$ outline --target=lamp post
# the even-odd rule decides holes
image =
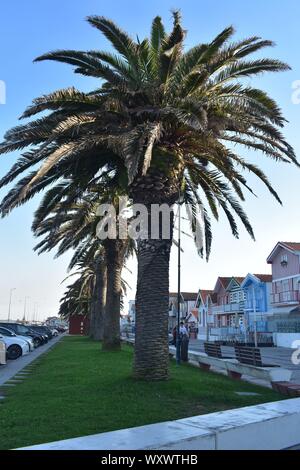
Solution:
[[[23,322],[27,321],[26,320],[26,311],[27,299],[31,298],[28,296],[26,296],[24,300],[24,309],[23,318]]]
[[[17,289],[15,288],[11,288],[10,291],[9,303],[8,314],[8,321],[10,321],[11,311],[12,295],[13,291]]]
[[[209,341],[210,339],[210,335],[208,321],[208,310],[209,306],[208,297],[207,295],[206,304],[206,312],[205,316],[206,326],[206,341]]]
[[[256,303],[255,290],[254,285],[252,290],[253,298],[253,304],[254,322],[254,339],[255,347],[257,347],[257,324],[256,307]]]
[[[181,353],[180,349],[181,344],[180,337],[180,309],[181,301],[180,303],[181,297],[181,204],[181,200],[180,202],[181,196],[179,189],[179,196],[178,219],[178,279],[177,302],[177,323],[176,346],[176,364],[180,366],[181,358]]]

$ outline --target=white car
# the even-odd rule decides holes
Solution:
[[[0,334],[0,365],[2,365],[6,364],[6,345],[3,337]]]
[[[7,359],[14,360],[19,358],[20,356],[29,354],[30,350],[30,348],[28,342],[21,339],[16,336],[14,337],[7,336],[3,336],[4,341],[6,345],[6,347]]]
[[[0,326],[0,335],[2,335],[4,337],[15,337],[21,339],[26,342],[28,343],[30,351],[31,352],[35,349],[34,344],[34,342],[32,338],[28,336],[16,335],[16,333],[10,329],[5,327]]]

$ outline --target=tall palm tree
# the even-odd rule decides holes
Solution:
[[[107,181],[102,181],[102,194],[98,192],[96,188],[91,192],[77,193],[75,203],[73,195],[70,201],[69,196],[57,199],[57,195],[70,184],[70,180],[50,189],[45,195],[36,213],[32,227],[35,235],[44,238],[34,247],[39,254],[57,247],[57,256],[63,255],[69,248],[76,249],[68,269],[73,269],[79,262],[81,267],[85,266],[94,273],[93,282],[93,291],[90,301],[90,317],[91,333],[95,340],[103,340],[102,345],[104,350],[120,349],[120,313],[123,285],[122,280],[122,270],[127,258],[133,253],[133,244],[129,239],[123,240],[99,240],[96,236],[96,228],[100,218],[97,213],[97,209],[101,203],[112,201],[112,194],[115,189],[112,183]]]
[[[241,148],[257,151],[280,162],[292,162],[298,165],[293,149],[286,141],[280,130],[284,126],[285,120],[276,102],[261,90],[250,86],[243,80],[265,72],[280,72],[290,67],[275,59],[248,59],[251,54],[274,44],[255,36],[236,42],[231,41],[234,32],[232,27],[226,28],[209,43],[200,43],[188,50],[183,49],[186,32],[182,27],[180,13],[175,11],[172,31],[167,33],[159,16],[153,20],[150,38],[134,40],[114,23],[106,18],[94,16],[88,18],[89,23],[103,33],[114,48],[115,52],[62,50],[43,55],[36,60],[53,60],[71,64],[77,73],[98,78],[102,81],[99,88],[88,94],[84,94],[73,88],[58,91],[39,98],[24,112],[23,117],[29,118],[41,112],[50,111],[48,115],[18,127],[7,133],[0,149],[2,153],[34,145],[33,149],[23,155],[1,184],[6,184],[32,166],[38,164],[38,168],[20,181],[4,200],[1,209],[4,214],[33,195],[33,188],[42,189],[63,174],[85,168],[91,179],[101,169],[121,161],[127,168],[129,190],[134,203],[143,203],[151,214],[151,204],[167,204],[171,207],[177,201],[183,184],[188,184],[189,192],[198,203],[206,200],[213,216],[218,218],[220,207],[228,218],[234,237],[239,235],[234,215],[238,216],[253,238],[253,230],[239,201],[244,201],[244,189],[251,190],[243,173],[247,170],[255,175],[263,182],[278,201],[279,197],[260,168],[246,160],[239,153]],[[170,239],[152,239],[150,232],[147,240],[138,240],[138,277],[136,301],[136,337],[134,370],[136,377],[149,380],[164,379],[168,377],[168,338],[167,334],[169,275],[169,258],[172,241],[173,217],[170,218]],[[205,211],[205,225],[209,228],[209,214]],[[210,250],[209,241],[206,247],[206,256]],[[95,158],[85,158],[88,153]]]

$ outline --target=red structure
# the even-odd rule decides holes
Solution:
[[[87,316],[79,315],[71,315],[69,319],[69,334],[72,335],[88,335],[89,329],[89,319]]]

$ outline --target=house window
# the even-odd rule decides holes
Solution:
[[[288,256],[285,254],[281,256],[281,266],[283,267],[287,267],[288,263]]]
[[[246,299],[246,293],[244,291],[240,291],[239,296],[239,301],[245,301]]]

